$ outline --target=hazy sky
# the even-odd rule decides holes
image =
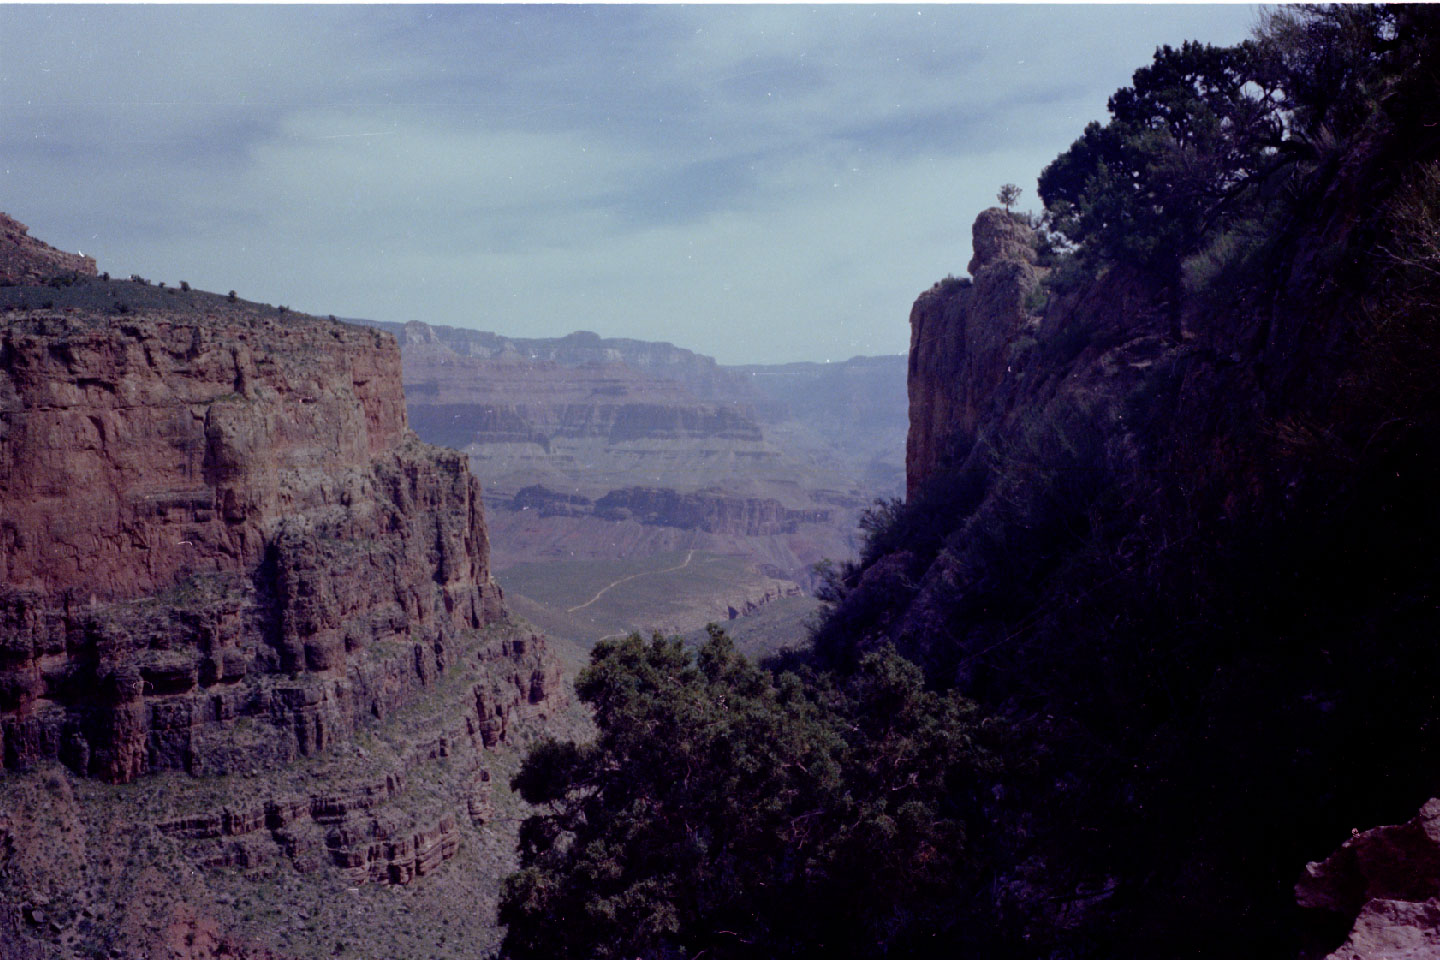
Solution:
[[[97,256],[101,269],[216,290],[321,314],[454,324],[521,336],[557,336],[579,329],[676,343],[733,363],[836,359],[907,350],[909,305],[920,291],[969,262],[970,223],[1006,180],[1024,187],[1021,208],[1036,204],[1035,178],[1162,43],[1241,41],[1259,16],[1254,6],[612,6],[96,7],[0,5],[0,206],[56,246]]]

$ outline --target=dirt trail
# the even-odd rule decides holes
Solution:
[[[589,600],[581,604],[568,608],[566,612],[571,613],[589,606],[597,601],[608,591],[621,584],[640,577],[661,573],[668,573],[688,567],[696,551],[693,549],[688,552],[684,562],[674,567],[656,571],[646,571],[621,578],[616,580],[604,587]]]

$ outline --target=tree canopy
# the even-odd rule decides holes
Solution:
[[[1109,98],[1110,123],[1092,122],[1073,146],[1044,169],[1038,186],[1053,229],[1074,244],[1096,254],[1172,272],[1222,218],[1230,201],[1267,168],[1281,141],[1283,122],[1273,93],[1256,84],[1256,47],[1252,42],[1225,48],[1188,42],[1179,48],[1161,47],[1152,64],[1135,72],[1133,84]]]
[[[749,663],[718,628],[695,655],[678,640],[629,638],[599,644],[577,684],[578,695],[594,708],[600,736],[590,745],[545,743],[533,751],[513,783],[524,799],[544,809],[523,824],[520,871],[507,881],[499,918],[509,927],[503,953],[514,958],[752,956],[812,954],[859,956],[932,944],[956,924],[957,904],[968,890],[967,800],[991,763],[975,708],[955,695],[927,692],[919,668],[888,650],[869,655],[846,681],[770,673]]]

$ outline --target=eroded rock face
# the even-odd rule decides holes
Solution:
[[[1295,888],[1296,903],[1303,908],[1354,920],[1347,942],[1328,956],[1328,960],[1393,960],[1440,956],[1440,797],[1427,802],[1413,819],[1398,825],[1382,826],[1354,834],[1334,854],[1322,861],[1309,863]]]
[[[43,283],[52,279],[96,275],[96,261],[91,257],[63,252],[29,236],[27,226],[0,212],[0,285]]]
[[[41,307],[18,286],[0,290],[0,568],[0,765],[11,769],[56,756],[75,771],[120,783],[165,768],[207,773],[273,767],[347,739],[361,719],[401,708],[454,665],[455,638],[501,617],[501,594],[492,581],[479,487],[461,455],[422,444],[407,429],[397,345],[389,334],[208,295],[85,279],[50,291]],[[529,677],[551,672],[539,638],[525,650],[507,652],[500,669]]]
[[[1030,322],[1025,301],[1037,282],[1033,230],[1002,209],[991,208],[981,214],[973,226],[973,258],[968,266],[974,281],[944,280],[916,299],[910,318],[912,331],[908,379],[910,418],[906,457],[907,495],[911,497],[950,453],[969,446],[1010,366],[1009,361],[1017,339]]]
[[[481,449],[494,445],[530,444],[547,455],[561,454],[565,448],[591,440],[610,446],[640,441],[703,440],[759,447],[763,439],[759,427],[744,411],[722,404],[696,402],[673,385],[637,378],[630,369],[619,365],[588,365],[582,368],[568,368],[546,361],[521,366],[465,357],[454,363],[427,370],[419,360],[409,363],[409,375],[424,378],[409,383],[406,389],[418,399],[413,405],[416,427],[454,447]]]

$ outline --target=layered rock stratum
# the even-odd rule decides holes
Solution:
[[[705,607],[744,610],[765,593],[756,586],[777,576],[804,593],[816,587],[815,563],[853,556],[860,515],[876,498],[900,492],[905,422],[903,357],[857,358],[844,363],[730,367],[672,344],[604,337],[584,331],[557,338],[521,338],[413,321],[406,324],[373,324],[397,335],[410,423],[423,439],[465,452],[487,491],[491,539],[501,577],[518,564],[617,561],[691,550],[749,558],[750,572]],[[636,627],[664,622],[672,630],[701,626],[636,608]]]
[[[56,886],[111,878],[128,840],[105,833],[95,843],[109,858],[36,861],[37,852],[53,840],[22,815],[38,777],[127,784],[133,792],[72,804],[63,831],[79,830],[114,801],[132,805],[152,842],[186,864],[183,889],[157,882],[152,908],[184,925],[185,916],[245,924],[212,900],[210,873],[322,872],[336,883],[407,885],[483,839],[496,752],[554,712],[560,687],[558,668],[542,637],[509,623],[491,571],[481,489],[461,454],[422,443],[408,427],[398,346],[388,333],[211,294],[93,278],[94,268],[28,239],[11,245],[7,233],[0,299],[0,653],[0,875],[13,923],[45,957],[101,942],[121,954],[159,947],[120,924],[83,923],[84,885],[56,903]]]

